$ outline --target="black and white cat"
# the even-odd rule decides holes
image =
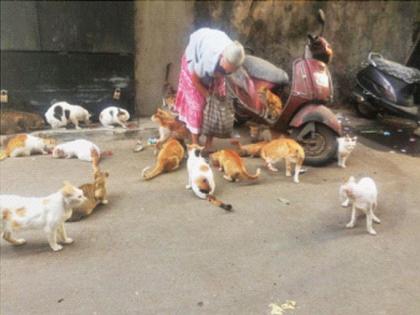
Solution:
[[[82,122],[86,124],[90,123],[90,119],[91,115],[88,111],[81,106],[77,105],[72,105],[66,102],[57,102],[50,107],[45,114],[45,117],[47,121],[51,126],[54,129],[67,126],[69,122],[73,123],[76,129],[81,129],[79,126],[79,122]]]
[[[130,115],[128,111],[119,107],[113,106],[112,106],[105,108],[100,114],[99,119],[101,123],[104,127],[110,128],[114,128],[114,125],[119,125],[124,128],[127,128],[126,123],[129,119]]]

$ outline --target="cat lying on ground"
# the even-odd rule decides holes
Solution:
[[[364,177],[357,182],[352,175],[345,184],[341,185],[339,192],[341,199],[345,201],[341,205],[346,208],[351,203],[352,207],[351,220],[346,226],[348,228],[354,228],[356,221],[356,210],[358,209],[366,214],[367,231],[372,235],[376,235],[376,231],[372,228],[372,221],[376,223],[380,223],[380,219],[373,212],[377,206],[377,190],[376,185],[373,179],[368,177]]]
[[[272,141],[265,145],[261,150],[261,155],[262,159],[266,162],[266,166],[273,172],[278,172],[278,169],[272,165],[283,159],[285,160],[285,166],[286,176],[291,176],[291,171],[292,163],[295,163],[295,171],[293,179],[295,183],[299,183],[299,175],[302,165],[304,161],[305,157],[304,149],[294,140],[289,138],[279,138]]]
[[[98,146],[91,142],[87,140],[83,139],[78,139],[76,140],[60,144],[55,147],[52,153],[52,158],[71,158],[75,157],[81,160],[92,162],[92,157],[91,153],[92,149],[96,151],[99,157],[101,157],[101,152]]]
[[[9,139],[5,144],[5,149],[0,154],[0,160],[3,160],[8,157],[14,157],[29,156],[34,153],[49,154],[54,147],[56,143],[56,139],[46,138],[42,138],[34,136],[27,134],[20,134]]]
[[[123,128],[127,129],[126,122],[130,119],[130,115],[128,111],[119,107],[114,106],[110,106],[101,111],[99,118],[99,119],[101,123],[104,127],[113,128],[114,128],[114,125],[119,125]]]
[[[87,110],[82,107],[78,105],[72,105],[66,102],[59,102],[54,104],[49,108],[45,114],[45,117],[47,121],[51,126],[54,129],[67,126],[70,122],[74,125],[76,129],[81,129],[79,126],[79,121],[89,125],[91,114]]]
[[[0,195],[1,227],[3,238],[10,243],[14,245],[23,245],[26,241],[23,239],[15,239],[11,233],[21,230],[36,229],[42,229],[47,235],[48,242],[50,246],[54,251],[60,251],[63,247],[57,243],[57,241],[64,244],[70,244],[74,241],[67,236],[64,226],[64,221],[70,217],[73,207],[77,206],[86,200],[81,189],[76,188],[66,181],[64,187],[57,192],[45,197],[25,197],[14,195]]]
[[[205,159],[201,156],[201,152],[203,148],[197,145],[188,145],[188,158],[187,162],[188,178],[188,184],[186,185],[186,189],[192,189],[196,196],[201,199],[205,199],[215,205],[224,209],[228,211],[232,210],[232,206],[224,203],[214,197],[215,183],[213,173],[210,167],[207,163]]]
[[[81,185],[79,188],[83,191],[84,195],[87,199],[80,206],[74,207],[71,217],[67,221],[73,222],[74,221],[78,221],[85,217],[90,215],[96,207],[100,204],[108,204],[107,196],[106,181],[110,174],[106,171],[102,172],[99,168],[99,160],[100,158],[96,150],[91,150],[92,163],[94,179],[94,182]]]
[[[156,163],[153,169],[151,171],[147,171],[151,168],[149,167],[144,168],[142,172],[142,176],[145,180],[149,180],[159,175],[164,172],[169,172],[178,169],[184,157],[185,152],[184,148],[179,141],[173,138],[171,138],[163,144],[162,148],[158,154]]]
[[[357,137],[351,137],[348,135],[344,136],[346,137],[341,137],[337,138],[338,146],[338,165],[343,168],[347,167],[346,166],[346,161],[353,150],[355,148],[357,140]]]
[[[210,158],[214,165],[224,172],[224,178],[229,181],[234,182],[240,179],[250,179],[254,180],[258,178],[260,174],[260,169],[258,168],[255,175],[250,175],[246,169],[243,161],[239,155],[235,151],[231,150],[220,150],[210,155]]]
[[[12,134],[26,132],[43,129],[45,126],[44,119],[39,115],[35,113],[24,112],[14,111],[0,111],[0,134]]]

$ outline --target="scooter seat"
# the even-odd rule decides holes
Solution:
[[[267,61],[261,58],[249,55],[247,55],[243,65],[246,69],[250,76],[267,81],[280,85],[285,85],[289,83],[289,78],[286,72],[280,68],[279,68]]]
[[[381,71],[388,74],[409,84],[416,83],[420,83],[420,70],[414,68],[408,67],[403,65],[386,59],[380,54],[371,52],[369,55],[369,63]]]

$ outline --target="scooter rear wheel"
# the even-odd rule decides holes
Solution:
[[[304,164],[312,166],[322,166],[332,161],[333,158],[336,157],[337,149],[337,135],[334,131],[320,123],[315,123],[315,130],[310,132],[303,136],[302,140],[298,141],[303,147],[305,152],[305,157]],[[294,130],[292,135],[296,139],[300,132],[305,126],[299,128]]]

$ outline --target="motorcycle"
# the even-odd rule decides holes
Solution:
[[[403,65],[386,59],[378,53],[370,52],[368,56],[368,61],[360,71],[356,74],[356,85],[352,93],[356,109],[359,114],[366,118],[375,118],[378,114],[382,115],[398,116],[402,120],[410,120],[415,124],[420,121],[420,104],[416,104],[415,95],[419,90],[420,82],[420,70]]]
[[[325,106],[333,100],[333,87],[330,73],[327,66],[332,56],[332,50],[328,42],[322,36],[325,25],[325,15],[320,9],[317,17],[322,26],[321,32],[316,36],[309,34],[303,57],[296,59],[293,63],[293,76],[291,90],[289,86],[289,79],[286,72],[263,59],[251,55],[247,55],[243,66],[227,78],[229,90],[234,100],[237,121],[243,121],[251,118],[261,121],[282,132],[287,132],[303,146],[305,151],[305,164],[316,166],[324,165],[336,156],[337,144],[336,138],[342,134],[341,125],[331,110]],[[263,89],[268,89],[280,98],[286,99],[285,94],[290,90],[287,100],[281,110],[274,110],[257,95]]]

